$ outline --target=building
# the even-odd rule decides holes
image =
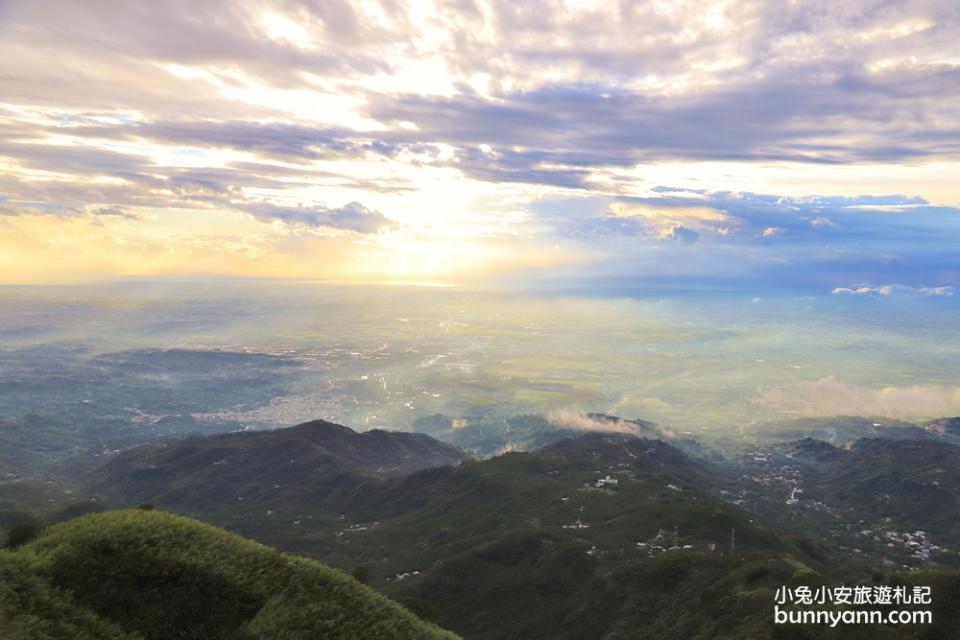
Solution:
[[[601,488],[609,486],[618,486],[618,479],[615,479],[608,475],[606,477],[598,479],[595,483],[596,488]]]

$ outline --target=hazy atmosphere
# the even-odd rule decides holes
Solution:
[[[950,0],[0,0],[0,639],[30,640],[928,640],[960,637],[960,1]]]
[[[850,296],[756,296],[705,294],[628,296],[462,290],[454,287],[367,286],[337,287],[312,283],[136,283],[79,287],[5,287],[0,312],[2,336],[0,401],[7,411],[101,412],[126,419],[158,420],[170,414],[250,425],[289,425],[321,415],[360,428],[410,429],[416,419],[433,414],[498,417],[563,410],[588,411],[652,420],[668,427],[716,430],[779,417],[842,414],[927,419],[960,413],[960,346],[955,339],[956,304],[949,298],[923,300]],[[212,387],[208,395],[195,386],[198,380]]]

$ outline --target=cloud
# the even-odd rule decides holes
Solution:
[[[116,217],[131,220],[138,220],[142,218],[121,208],[113,206],[101,206],[99,207],[89,207],[86,209],[86,213],[93,216],[101,216]]]
[[[639,425],[617,418],[606,419],[599,417],[592,416],[579,409],[562,409],[553,411],[547,414],[546,418],[548,422],[559,429],[576,431],[595,432],[608,432],[634,434],[640,434],[648,431]]]
[[[727,220],[728,216],[723,212],[708,206],[688,206],[688,201],[677,201],[665,195],[645,199],[622,197],[610,205],[610,214],[628,217],[637,216],[653,220],[664,219],[679,219],[688,221],[721,222]]]
[[[815,228],[836,228],[839,226],[834,221],[827,217],[823,216],[817,216],[809,221],[810,225]]]
[[[158,120],[138,123],[74,127],[68,131],[72,136],[97,137],[132,141],[144,139],[159,143],[209,148],[228,148],[256,153],[261,157],[303,162],[307,160],[342,157],[357,157],[370,150],[387,155],[399,151],[400,147],[360,132],[353,132],[347,129],[290,122],[275,122],[199,120]]]
[[[685,244],[691,244],[695,242],[700,238],[700,234],[695,230],[682,226],[678,225],[671,227],[664,235],[660,236],[665,239]]]
[[[109,175],[120,178],[135,178],[146,175],[154,164],[142,154],[123,153],[113,150],[70,145],[44,144],[30,144],[14,142],[7,142],[0,140],[0,157],[6,157],[14,160],[26,167],[45,171],[82,176]]]
[[[956,79],[960,72],[950,66],[924,71],[916,67],[898,74],[867,74],[855,64],[822,62],[788,70],[769,64],[768,73],[754,78],[743,76],[695,92],[666,95],[636,92],[612,84],[555,84],[519,92],[502,92],[488,97],[479,95],[374,97],[369,115],[385,122],[414,122],[423,139],[441,139],[462,147],[486,144],[498,150],[519,146],[536,150],[548,150],[553,164],[623,166],[667,160],[795,161],[825,164],[872,161],[902,161],[940,156],[954,157],[959,147],[954,127],[920,123],[923,117],[942,112],[935,100],[949,78]],[[908,126],[896,126],[888,118],[901,108],[910,113]],[[914,85],[919,93],[904,93],[902,82]]]
[[[960,414],[960,386],[917,385],[905,387],[890,386],[873,389],[844,383],[832,376],[827,376],[816,381],[786,388],[778,387],[762,393],[756,400],[761,404],[768,405],[785,412],[808,416],[855,415],[899,418],[942,417]]]
[[[0,215],[11,216],[54,216],[62,218],[72,218],[82,216],[85,214],[94,215],[93,213],[82,208],[59,203],[29,202],[10,201],[9,204],[0,203]]]
[[[238,210],[260,220],[367,234],[402,223],[446,237],[512,237],[520,254],[533,242],[577,254],[564,264],[594,261],[569,277],[605,277],[676,283],[827,291],[848,282],[897,282],[915,288],[956,281],[960,266],[948,239],[960,232],[956,207],[935,204],[926,188],[948,194],[960,153],[960,66],[959,17],[951,0],[908,3],[723,2],[708,10],[692,2],[522,3],[289,2],[281,0],[186,2],[64,3],[12,0],[0,3],[0,71],[6,93],[0,108],[0,190],[9,196],[0,214],[30,212],[67,222],[79,213],[116,210],[145,219],[158,210],[193,217],[198,225]],[[884,178],[864,177],[868,190],[839,181],[847,195],[791,195],[731,190],[730,184],[779,184],[767,176],[850,168],[853,176],[873,176],[871,166],[906,164],[918,179],[905,194],[883,194]]]
[[[777,237],[783,241],[802,242],[844,241],[849,238],[872,240],[874,236],[887,234],[902,239],[935,239],[929,233],[935,228],[960,224],[960,209],[953,207],[937,207],[921,197],[898,194],[849,196],[813,195],[801,197],[749,192],[700,189],[683,189],[667,185],[649,187],[645,196],[617,196],[610,207],[612,212],[622,215],[634,214],[665,225],[680,224],[731,238]]]
[[[753,295],[761,291],[822,295],[836,289],[839,296],[850,282],[897,283],[881,292],[878,284],[874,295],[907,296],[947,295],[949,286],[960,280],[960,265],[950,240],[960,233],[960,208],[934,205],[921,197],[901,194],[848,196],[828,195],[797,196],[662,186],[647,187],[645,196],[590,196],[542,198],[529,205],[531,232],[573,241],[592,257],[592,265],[564,274],[572,286],[589,282],[595,287],[605,280],[622,287],[705,288],[746,291]],[[683,228],[698,233],[695,243],[681,242],[695,238]]]
[[[270,203],[248,203],[239,208],[259,219],[267,221],[276,220],[315,227],[322,227],[350,231],[363,234],[369,234],[397,228],[397,223],[379,212],[368,208],[357,202],[351,202],[337,208],[327,208],[319,206],[308,206],[286,207]]]
[[[954,286],[928,286],[916,287],[897,284],[888,284],[879,286],[863,285],[856,285],[849,287],[839,287],[832,290],[833,295],[848,296],[892,296],[915,297],[940,297],[953,296],[955,291]]]
[[[825,163],[958,157],[957,115],[945,105],[960,96],[957,67],[949,62],[959,46],[949,35],[958,22],[948,0],[838,10],[802,1],[774,11],[762,3],[731,2],[706,13],[693,4],[634,3],[627,7],[613,3],[560,11],[551,3],[532,2],[524,11],[498,1],[480,11],[470,3],[439,4],[425,13],[391,3],[240,3],[212,0],[199,7],[181,0],[158,4],[134,0],[119,8],[89,2],[66,8],[43,2],[12,1],[4,4],[6,61],[0,68],[8,86],[17,86],[25,104],[50,106],[54,121],[96,122],[96,126],[76,127],[73,135],[139,138],[176,144],[238,148],[301,161],[333,154],[394,153],[405,147],[440,144],[452,147],[463,171],[482,179],[582,188],[595,172],[665,159],[758,161],[787,159]],[[85,114],[106,106],[128,115],[94,120]],[[277,37],[270,24],[294,25],[301,38]],[[477,154],[482,143],[494,153]]]

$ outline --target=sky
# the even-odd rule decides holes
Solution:
[[[143,0],[71,2],[0,0],[0,284],[48,284],[144,277],[253,277],[383,283],[620,286],[660,289],[804,292],[844,298],[945,298],[960,285],[960,9],[955,0],[646,2],[378,1]]]

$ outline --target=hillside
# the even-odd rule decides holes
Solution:
[[[123,511],[85,516],[54,527],[26,546],[0,552],[0,633],[4,639],[145,640],[232,638],[245,640],[264,639],[436,639],[456,637],[422,621],[408,611],[343,574],[311,560],[289,556],[211,526],[170,514],[140,511]]]
[[[950,417],[948,418],[942,418],[928,422],[924,425],[927,430],[949,437],[952,436],[960,441],[960,417]]]
[[[437,611],[437,621],[469,638],[492,639],[510,637],[554,639],[696,637],[721,637],[766,629],[768,589],[775,580],[790,580],[796,573],[830,573],[829,561],[816,546],[752,523],[749,515],[711,495],[710,470],[665,443],[626,436],[586,434],[536,452],[511,453],[488,460],[467,462],[455,469],[427,471],[374,488],[347,505],[339,545],[328,553],[348,555],[352,563],[370,566],[377,583],[394,596],[421,598]],[[709,590],[722,594],[710,605],[716,616],[697,617],[695,608],[703,605],[700,594]],[[729,555],[730,530],[737,531],[737,556]],[[354,534],[349,527],[377,521],[380,525]],[[737,591],[750,589],[750,599],[735,604]],[[609,477],[617,483],[596,483]]]
[[[767,443],[786,442],[808,438],[820,440],[835,445],[849,444],[860,439],[879,439],[901,441],[924,441],[960,444],[960,430],[957,429],[955,419],[946,418],[921,425],[900,420],[854,416],[835,416],[831,417],[803,418],[763,423],[750,427],[745,434],[752,442]]]
[[[703,638],[773,637],[769,605],[778,586],[850,583],[873,579],[884,585],[891,567],[882,564],[883,554],[852,554],[850,538],[860,534],[857,520],[877,516],[880,502],[862,502],[864,511],[854,511],[857,492],[886,487],[910,503],[909,483],[885,482],[891,474],[918,474],[918,481],[929,482],[957,453],[944,442],[865,441],[844,449],[811,439],[773,447],[743,460],[717,464],[692,457],[671,443],[624,434],[581,433],[535,451],[511,453],[392,476],[384,472],[395,445],[352,450],[344,445],[369,436],[327,423],[311,423],[303,429],[200,438],[126,452],[95,476],[116,503],[153,501],[341,569],[362,572],[373,587],[445,627],[476,640],[522,637],[530,639]],[[775,479],[795,467],[806,491],[799,505],[784,506],[784,490]],[[915,638],[913,631],[863,627],[864,638]],[[798,637],[852,637],[838,630],[833,635],[797,628]],[[812,497],[820,489],[836,492],[828,512],[818,506],[826,496]],[[382,434],[374,442],[407,442],[409,434]],[[944,573],[944,592],[956,592],[957,573]],[[170,465],[183,475],[161,473],[150,465]],[[436,441],[417,435],[417,441],[433,450]],[[315,457],[305,443],[309,438],[318,443]],[[300,461],[317,461],[317,469],[301,468]],[[739,496],[737,487],[750,485],[755,490]],[[240,440],[239,452],[222,444]],[[330,460],[336,446],[344,458]],[[940,478],[947,489],[956,479]]]
[[[584,434],[533,452],[518,452],[362,486],[341,507],[336,520],[325,519],[320,508],[298,528],[262,517],[241,518],[245,527],[264,527],[257,533],[346,567],[365,566],[373,584],[395,598],[426,603],[440,624],[471,638],[492,640],[507,637],[579,640],[621,638],[759,638],[775,636],[769,619],[774,590],[785,584],[812,585],[865,580],[876,568],[807,537],[788,533],[721,498],[718,485],[728,477],[723,470],[693,459],[667,443],[622,435]],[[865,627],[862,638],[911,637],[914,632]],[[822,635],[818,629],[794,629],[798,637],[848,637],[849,628]],[[951,574],[944,589],[956,589],[957,574]],[[736,549],[731,554],[730,537],[735,529]]]
[[[377,430],[359,433],[340,425],[319,420],[284,429],[243,432],[190,438],[134,448],[121,453],[88,477],[89,490],[117,503],[131,505],[148,502],[161,506],[174,506],[183,511],[206,513],[223,508],[226,501],[278,505],[288,501],[291,495],[309,491],[315,500],[329,500],[372,478],[380,479],[404,475],[423,469],[459,463],[467,457],[462,451],[425,435]]]
[[[766,629],[768,615],[767,600],[774,582],[797,574],[828,575],[836,568],[831,558],[817,544],[764,527],[739,508],[722,502],[715,485],[719,470],[695,460],[665,442],[622,435],[590,433],[563,440],[537,452],[510,453],[491,459],[420,471],[404,477],[369,481],[326,502],[315,500],[309,483],[288,494],[286,503],[260,502],[258,495],[245,495],[243,501],[227,500],[207,517],[271,544],[310,555],[345,570],[365,566],[373,586],[433,613],[437,622],[472,638],[604,638],[643,626],[645,637],[662,637],[682,609],[690,623],[685,633],[731,632],[740,626]],[[686,601],[670,609],[666,600],[711,587],[729,595],[748,586],[755,591],[748,615],[742,607],[724,615],[723,622],[698,620]],[[736,529],[737,557],[729,556],[729,539]],[[175,496],[159,485],[153,489],[157,495]],[[671,550],[675,528],[680,550]],[[184,496],[194,489],[180,484]],[[251,461],[253,476],[261,473]]]
[[[896,442],[880,439],[863,439],[831,456],[820,456],[811,467],[811,481],[807,497],[851,509],[859,515],[870,513],[875,523],[886,517],[902,528],[922,529],[937,535],[955,550],[960,549],[960,475],[956,469],[960,457],[960,447],[938,442],[906,441]]]
[[[742,475],[733,485],[732,496],[745,508],[784,529],[820,537],[839,549],[886,566],[913,567],[932,565],[960,567],[960,475],[957,468],[960,448],[942,441],[916,440],[862,439],[841,447],[818,440],[806,438],[752,451],[738,460],[737,466]]]

